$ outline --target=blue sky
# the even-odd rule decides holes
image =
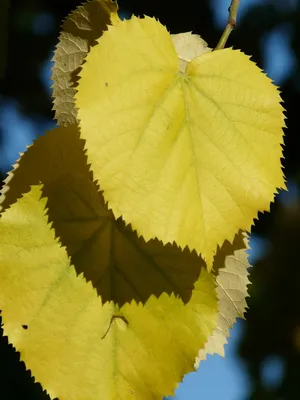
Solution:
[[[236,354],[244,323],[241,321],[232,328],[229,343],[225,348],[226,357],[222,358],[218,356],[208,356],[207,360],[201,364],[199,371],[187,375],[176,391],[176,400],[192,400],[196,399],[215,400],[242,400],[246,398],[249,386],[248,378],[243,364]],[[0,155],[0,168],[6,172],[19,156],[19,152],[23,152],[36,136],[55,125],[53,121],[33,121],[20,113],[16,102],[11,100],[5,103],[1,110],[0,119],[0,124],[4,129],[4,142]],[[295,66],[295,59],[289,44],[289,33],[291,33],[291,27],[287,25],[282,25],[263,38],[261,44],[265,55],[263,67],[269,76],[279,85],[283,82],[285,78]],[[270,385],[279,380],[284,367],[280,359],[272,358],[267,360],[262,370],[262,374]],[[213,8],[215,15],[215,23],[220,27],[224,27],[228,16],[228,7],[229,1],[221,0],[213,0]],[[33,28],[40,35],[47,33],[49,29],[53,29],[53,21],[49,15],[41,14],[34,23]],[[252,260],[259,258],[268,250],[265,240],[256,236],[252,238]],[[50,71],[50,62],[46,62],[41,71],[41,78],[51,95]],[[291,181],[289,185],[290,193],[281,195],[282,200],[287,204],[299,195],[299,190]],[[252,6],[263,2],[263,0],[246,0],[240,3],[239,16],[240,20],[247,10]],[[284,0],[285,7],[294,7],[297,0]],[[280,7],[283,1],[273,1]]]
[[[225,348],[225,359],[217,355],[213,356],[209,355],[206,361],[202,362],[198,371],[186,375],[182,383],[180,383],[176,393],[176,400],[192,400],[196,399],[215,400],[243,400],[248,392],[249,384],[242,362],[238,359],[236,355],[238,344],[243,327],[243,322],[239,321],[230,332],[230,338]],[[168,400],[173,398],[169,396]]]

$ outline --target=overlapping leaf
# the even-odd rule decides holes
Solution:
[[[107,300],[109,296],[103,292],[109,284],[105,279],[100,282],[99,277],[109,271],[109,265],[103,260],[102,268],[90,265],[90,261],[101,256],[101,249],[107,252],[109,247],[107,242],[102,242],[101,236],[103,229],[107,234],[111,229],[127,243],[120,246],[119,252],[116,251],[116,259],[120,257],[119,264],[126,263],[126,246],[131,249],[129,253],[134,255],[134,245],[138,248],[135,258],[136,262],[142,258],[137,253],[160,253],[156,248],[164,248],[165,255],[160,261],[161,266],[169,266],[174,264],[174,256],[178,261],[182,257],[183,265],[189,266],[186,271],[166,269],[166,277],[159,270],[155,279],[148,289],[150,275],[154,276],[154,271],[147,273],[147,268],[152,268],[144,257],[144,268],[132,271],[133,279],[139,282],[146,274],[148,277],[140,293],[143,301],[153,293],[159,296],[164,290],[170,294],[173,290],[186,302],[203,262],[195,253],[191,254],[187,251],[183,252],[175,246],[164,246],[156,240],[146,244],[142,239],[137,240],[136,235],[119,220],[115,221],[112,212],[106,210],[102,196],[93,182],[83,149],[84,143],[79,138],[78,128],[74,125],[73,127],[56,128],[36,140],[32,146],[24,153],[12,172],[10,172],[0,202],[2,209],[6,209],[25,193],[29,191],[31,185],[44,184],[43,191],[44,195],[48,197],[49,215],[57,234],[65,246],[79,274],[83,271],[87,279],[92,281],[99,293]],[[184,281],[186,286],[186,292],[176,290],[176,286],[182,286]],[[120,286],[116,292],[121,293],[125,282],[119,282]],[[118,300],[119,304],[132,299]],[[168,282],[168,278],[173,279],[173,284]],[[110,258],[107,254],[106,261]]]
[[[277,188],[285,187],[281,166],[284,118],[279,91],[250,59],[240,51],[228,49],[208,53],[194,59],[188,64],[184,74],[180,69],[179,60],[167,29],[154,19],[146,17],[123,21],[108,29],[89,53],[80,75],[76,104],[78,110],[82,137],[86,140],[87,155],[95,176],[104,191],[104,196],[117,218],[121,216],[141,235],[147,240],[157,237],[165,243],[174,241],[183,248],[187,246],[202,254],[210,268],[217,247],[227,239],[231,242],[238,229],[249,230],[258,211],[268,210]]]
[[[213,272],[216,276],[217,291],[219,303],[217,326],[213,334],[209,338],[204,348],[200,350],[195,364],[198,368],[200,361],[205,360],[208,354],[218,354],[224,357],[224,346],[227,342],[227,338],[229,335],[229,330],[234,324],[237,318],[243,318],[247,307],[246,298],[248,296],[247,287],[250,283],[248,279],[248,269],[250,266],[247,259],[248,239],[242,232],[235,237],[232,245],[226,241],[216,256],[214,265],[215,267]],[[217,268],[222,265],[225,267]]]
[[[36,204],[38,196],[37,190],[15,203],[22,193],[30,192],[30,185],[44,182],[43,192],[47,197],[48,214],[56,234],[64,245],[73,265],[80,283],[76,283],[75,274],[68,275],[62,283],[76,286],[76,302],[72,300],[70,292],[64,301],[60,296],[61,303],[75,304],[74,310],[68,308],[68,314],[73,315],[79,305],[85,310],[85,302],[97,293],[98,297],[99,317],[104,318],[104,323],[100,324],[98,317],[88,323],[98,332],[102,329],[102,337],[114,332],[115,326],[127,330],[127,323],[137,308],[138,318],[145,328],[142,341],[147,343],[147,351],[156,353],[145,335],[154,322],[156,329],[166,348],[154,368],[158,368],[159,363],[165,364],[159,374],[165,374],[166,385],[150,379],[151,367],[142,375],[150,387],[159,388],[154,398],[160,398],[159,391],[163,394],[171,393],[176,383],[191,369],[196,355],[203,347],[216,322],[216,297],[214,287],[214,275],[203,273],[203,261],[193,252],[179,250],[176,246],[164,246],[157,240],[152,240],[147,243],[137,237],[122,221],[114,219],[112,213],[106,209],[101,195],[94,184],[83,151],[83,141],[79,139],[78,128],[72,127],[55,129],[36,140],[23,156],[7,180],[5,193],[2,197],[2,207],[7,210],[3,215],[10,216],[13,209],[18,213],[18,217],[11,216],[11,226],[0,218],[0,224],[9,236],[34,241],[32,245],[28,242],[20,246],[30,250],[26,253],[22,247],[18,255],[25,253],[27,266],[33,265],[33,272],[27,269],[22,272],[29,275],[25,282],[31,292],[42,295],[45,291],[52,292],[52,284],[39,281],[46,271],[37,267],[38,259],[49,260],[53,274],[53,259],[46,253],[38,257],[38,247],[44,252],[47,247],[47,241],[38,227],[23,227],[23,222],[41,225],[46,233],[46,217],[41,218],[44,200],[41,205]],[[79,374],[73,364],[80,355],[75,351],[73,360],[70,354],[64,354],[66,359],[53,360],[69,370],[65,380],[55,383],[51,382],[55,375],[44,378],[50,367],[38,357],[32,365],[34,350],[26,349],[45,332],[34,331],[34,339],[19,346],[14,337],[15,324],[11,335],[7,330],[10,339],[23,356],[33,374],[54,397],[68,390],[67,384],[75,385],[70,374]],[[234,243],[229,249],[223,246],[214,263],[214,271],[221,270],[227,264],[233,249],[242,248],[241,243]],[[17,273],[8,262],[11,251],[3,241],[0,245],[3,269],[7,264],[8,275]],[[26,335],[32,324],[28,321],[26,307],[17,331]],[[104,353],[107,362],[115,362],[114,354],[115,348],[104,349],[100,347],[98,361]],[[8,278],[0,279],[7,288],[3,293],[4,298],[14,298],[7,291],[18,293],[16,287],[9,289]],[[77,333],[75,328],[69,333],[64,333],[57,327],[61,334],[74,336],[74,346],[87,332]],[[134,369],[143,368],[135,352],[134,361],[121,357],[122,363],[134,363]],[[205,346],[204,352],[219,352],[220,341],[213,341],[210,347]],[[135,377],[128,378],[128,388],[141,387]],[[91,377],[82,393],[92,392],[95,384]],[[62,259],[61,268],[67,268],[66,257],[60,250],[57,257]],[[36,344],[34,348],[42,351],[41,356],[50,362],[50,355]],[[22,302],[32,304],[30,294],[23,293]],[[48,348],[56,354],[61,339]],[[58,315],[53,324],[63,324],[63,317]],[[171,360],[166,357],[165,351],[176,353]],[[88,318],[80,313],[76,326],[82,325],[79,318]],[[33,290],[32,283],[40,286],[40,291]],[[92,366],[102,373],[100,363]],[[52,308],[52,296],[45,309]],[[104,375],[104,381],[111,382],[109,374]],[[52,256],[56,254],[51,245],[48,249]],[[185,337],[187,331],[193,334],[193,339]],[[166,379],[171,364],[174,371]],[[83,289],[83,282],[89,282],[88,289]],[[141,353],[145,359],[149,357],[142,348]],[[151,395],[142,390],[143,399]],[[174,338],[170,337],[173,327],[176,332]],[[161,317],[160,321],[153,322],[157,315]],[[114,398],[112,393],[105,392],[109,398]],[[224,299],[219,298],[221,310]],[[93,295],[89,292],[92,286],[95,290]],[[31,253],[31,248],[36,248],[36,254]],[[14,233],[8,233],[14,224]],[[152,340],[158,340],[152,331]],[[29,326],[26,332],[21,325]],[[123,374],[123,369],[118,369],[118,373]],[[41,309],[37,322],[43,313]],[[89,351],[96,351],[93,345]],[[79,384],[77,393],[81,396]],[[25,358],[29,350],[30,358]],[[117,382],[115,389],[120,390]],[[184,341],[190,341],[188,347]],[[69,350],[73,354],[75,347]],[[31,233],[26,235],[27,228]],[[16,279],[16,283],[24,277]],[[160,311],[155,315],[157,307]],[[32,265],[31,259],[36,259]],[[27,207],[28,202],[33,206]]]
[[[60,125],[66,125],[76,123],[77,112],[75,108],[74,101],[75,88],[77,84],[77,75],[81,65],[91,46],[93,46],[111,21],[111,19],[117,20],[117,4],[110,0],[91,0],[76,8],[66,19],[63,23],[57,46],[53,58],[54,64],[52,72],[53,88],[53,101],[55,113],[55,117]]]
[[[183,253],[174,247],[167,248],[157,241],[153,246],[138,246],[139,241],[122,232],[112,219],[89,239],[98,248],[85,256],[86,269],[108,270],[111,279],[105,281],[106,302],[81,275],[76,276],[75,270],[70,264],[65,249],[58,244],[44,214],[45,199],[41,200],[39,186],[34,188],[3,213],[0,224],[0,300],[5,332],[37,379],[52,397],[75,399],[126,399],[130,398],[159,399],[165,394],[171,394],[178,381],[193,368],[193,360],[198,349],[202,347],[215,326],[217,303],[213,275],[202,269],[196,254]],[[57,189],[67,188],[71,196],[64,194],[63,199],[69,201],[70,211],[64,203],[59,210],[68,218],[75,209],[81,219],[80,209],[90,209],[92,196],[88,191],[84,202],[81,194],[76,193],[77,186],[62,181]],[[143,301],[138,294],[146,287],[155,286],[160,277],[176,290],[179,284],[182,291],[190,291],[189,300],[186,304],[180,297],[163,291],[158,298],[153,294]],[[197,276],[192,289],[186,286],[186,266],[182,264],[190,259],[197,271]],[[162,273],[165,256],[168,261],[167,271],[181,273],[181,280],[176,281]],[[132,300],[119,307],[118,302],[124,292]],[[85,241],[81,247],[81,252],[87,253],[92,249]],[[107,216],[98,216],[99,226]],[[62,221],[69,225],[71,219]],[[80,180],[80,187],[87,189]],[[74,222],[78,224],[78,220],[73,216]],[[82,220],[83,228],[86,221]]]
[[[253,63],[241,52],[230,49],[212,53],[201,38],[190,33],[171,35],[154,19],[149,18],[120,22],[116,14],[117,5],[109,0],[93,0],[79,7],[66,19],[54,57],[53,80],[55,117],[62,126],[39,138],[22,156],[6,180],[0,199],[0,298],[5,332],[37,379],[52,397],[72,399],[154,399],[171,394],[183,375],[195,368],[208,354],[222,353],[229,329],[245,311],[248,279],[246,247],[239,229],[248,229],[259,210],[267,210],[277,188],[285,186],[280,163],[283,119],[278,91]],[[77,98],[82,138],[86,140],[87,155],[96,179],[95,183],[79,134],[74,99],[78,72],[89,49],[94,45],[82,72]],[[204,260],[195,253],[203,255],[213,273],[206,272]],[[104,196],[112,210],[107,207],[98,186],[104,189]]]

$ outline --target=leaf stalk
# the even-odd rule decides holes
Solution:
[[[225,46],[230,34],[236,27],[237,14],[240,1],[241,0],[232,0],[230,6],[228,10],[229,11],[229,15],[227,23],[223,33],[217,45],[214,50],[224,49]]]

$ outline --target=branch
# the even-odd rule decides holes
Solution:
[[[229,8],[229,15],[226,27],[217,45],[214,50],[216,50],[223,49],[225,46],[229,36],[234,29],[235,29],[236,25],[237,14],[240,1],[241,0],[231,0],[231,4]]]

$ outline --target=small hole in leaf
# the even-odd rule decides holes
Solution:
[[[106,82],[105,81],[105,86],[108,87],[108,83]]]
[[[22,325],[23,329],[27,330],[28,328],[28,326],[26,325]]]

